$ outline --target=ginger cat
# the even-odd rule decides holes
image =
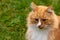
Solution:
[[[60,21],[60,17],[55,14],[53,8],[50,6],[38,6],[32,2],[31,4],[32,12],[29,13],[27,20],[27,25],[28,27],[26,35],[27,39],[28,40],[60,40],[60,29],[59,25]]]

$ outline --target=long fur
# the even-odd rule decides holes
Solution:
[[[34,20],[33,18],[35,18],[35,17],[37,18],[37,17],[40,17],[43,13],[45,17],[44,10],[46,10],[48,7],[47,6],[37,6],[34,3],[32,8],[33,8],[33,11],[29,13],[28,17],[27,17],[27,26],[28,26],[27,32],[26,33],[27,40],[60,40],[59,38],[60,38],[60,36],[56,34],[60,33],[60,31],[58,31],[59,30],[59,19],[58,16],[54,13],[53,9],[52,12],[53,14],[52,14],[53,15],[52,18],[50,18],[51,20],[50,20],[52,22],[51,24],[53,25],[50,27],[50,25],[48,25],[46,26],[46,25],[44,27],[47,27],[48,26],[48,28],[47,29],[44,29],[44,28],[43,29],[40,29],[36,26],[36,23],[33,22],[32,20]],[[38,15],[36,11],[38,11]],[[42,9],[41,11],[40,9]],[[35,5],[35,7],[34,6]],[[37,8],[37,7],[39,7]],[[39,9],[39,8],[41,8]],[[36,13],[34,14],[34,13]],[[40,13],[42,13],[40,14]],[[47,16],[47,17],[49,17]],[[32,18],[32,17],[34,17]],[[36,8],[35,8],[36,7]],[[49,14],[50,15],[50,14]],[[57,30],[57,31],[56,30]],[[56,32],[55,32],[56,31]],[[57,36],[57,37],[56,37]]]

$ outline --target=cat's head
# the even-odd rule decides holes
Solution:
[[[32,24],[37,27],[41,29],[46,28],[53,28],[53,27],[55,24],[55,18],[56,20],[55,16],[52,6],[38,6],[32,2],[31,4],[32,12],[29,13],[28,18],[28,25],[32,25]],[[56,26],[56,28],[57,28],[57,27]]]

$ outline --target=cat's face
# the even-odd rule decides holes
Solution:
[[[48,8],[50,7],[42,6],[37,6],[34,10],[34,7],[32,11],[34,11],[28,15],[30,16],[28,17],[30,21],[30,24],[32,24],[41,29],[46,28],[51,28],[53,26],[54,22],[53,19],[54,21],[53,17],[53,13],[52,9]]]

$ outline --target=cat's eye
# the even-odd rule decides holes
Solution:
[[[38,21],[38,19],[35,19],[35,21]]]
[[[42,21],[46,21],[48,19],[42,19]]]

